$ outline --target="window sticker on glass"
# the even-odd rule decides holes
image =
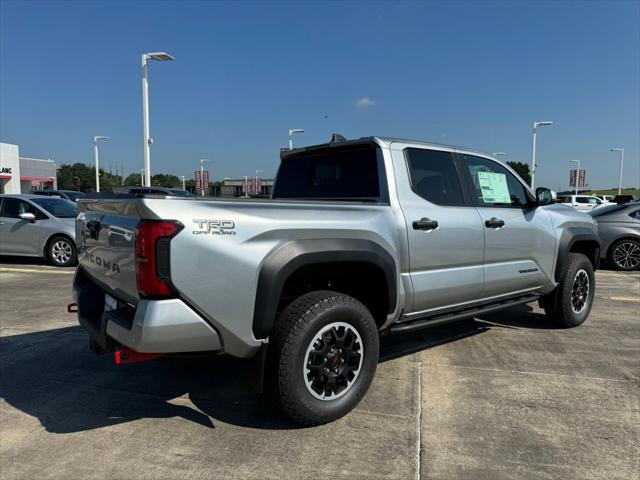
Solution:
[[[483,201],[487,203],[506,204],[511,204],[511,199],[505,174],[499,173],[477,171],[479,184],[482,194]]]

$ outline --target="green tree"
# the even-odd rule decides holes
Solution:
[[[124,183],[127,186],[140,186],[142,178],[141,179],[141,174],[137,173],[134,173],[129,175],[125,178]]]
[[[508,161],[507,164],[524,180],[526,184],[531,185],[531,178],[529,166],[527,163],[522,162]]]
[[[84,192],[95,191],[94,170],[82,163],[76,163],[71,165],[62,165],[57,171],[57,181],[59,189],[74,190],[79,190]]]
[[[83,192],[95,192],[96,188],[95,181],[95,168],[82,163],[75,163],[71,165],[63,165],[57,169],[57,174],[58,188],[65,190],[79,190]],[[113,186],[119,184],[119,177],[113,175],[100,168],[100,190],[103,192],[111,192]]]
[[[174,175],[166,174],[157,174],[152,176],[151,181],[151,186],[160,186],[169,188],[176,187],[181,187],[182,184],[181,179]]]

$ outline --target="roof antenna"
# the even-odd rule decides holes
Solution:
[[[336,142],[343,142],[348,140],[343,136],[337,133],[334,133],[332,134],[331,143]]]

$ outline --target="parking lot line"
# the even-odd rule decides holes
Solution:
[[[636,297],[627,297],[619,296],[616,296],[612,297],[602,297],[610,300],[619,301],[636,302],[640,302],[640,298]]]
[[[65,274],[69,275],[75,273],[75,270],[59,270],[39,269],[17,268],[12,268],[0,267],[0,272],[5,272],[9,273],[13,272],[18,273],[46,273],[61,274]]]

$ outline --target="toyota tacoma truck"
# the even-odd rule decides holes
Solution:
[[[335,134],[330,143],[283,151],[271,199],[203,199],[147,195],[105,199],[81,199],[76,228],[80,256],[73,287],[79,322],[89,334],[92,351],[114,353],[120,362],[188,352],[218,352],[241,358],[260,357],[266,383],[285,412],[296,421],[309,426],[336,420],[355,407],[370,387],[379,358],[379,336],[402,334],[536,300],[559,327],[574,327],[586,321],[593,303],[600,245],[592,217],[554,202],[554,192],[542,187],[533,192],[513,170],[489,155],[468,149],[375,136],[349,141]]]

